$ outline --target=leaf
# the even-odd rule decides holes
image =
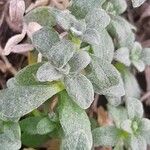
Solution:
[[[109,88],[103,91],[102,92],[103,96],[104,94],[106,98],[111,105],[118,106],[121,102],[121,97],[125,95],[125,91],[123,81],[121,77],[121,75],[117,76],[119,77],[119,81],[118,85],[112,86]]]
[[[127,119],[128,117],[128,115],[126,109],[122,106],[115,107],[110,105],[108,105],[108,111],[111,117],[115,123],[115,125],[119,128],[120,128],[121,122]]]
[[[89,68],[86,69],[87,75],[86,75],[88,79],[92,82],[95,92],[101,94],[102,92],[103,91],[110,88],[112,86],[114,86],[118,84],[119,82],[119,76],[118,72],[113,65],[108,62],[101,59],[100,58],[93,55],[91,55],[91,60],[92,58],[90,65],[89,64]]]
[[[113,60],[114,50],[114,45],[112,40],[110,36],[106,30],[104,28],[103,30],[99,30],[99,35],[98,33],[99,37],[99,40],[98,45],[92,45],[93,51],[95,56],[96,55],[98,57],[102,58],[100,59],[104,59],[104,58],[109,62],[111,62]]]
[[[11,0],[9,6],[9,12],[10,18],[12,22],[22,23],[23,17],[25,10],[25,2],[22,0]]]
[[[127,8],[127,4],[125,0],[112,0],[111,2],[113,5],[114,9],[116,13],[117,15],[118,13],[118,15],[123,13],[123,11],[124,13]]]
[[[21,42],[24,38],[26,34],[27,28],[27,27],[24,23],[23,27],[22,32],[19,34],[12,36],[7,42],[4,49],[3,54],[5,55],[9,55],[12,51],[13,49],[14,51],[14,47],[18,45],[17,44]]]
[[[42,85],[24,86],[18,86],[0,91],[0,97],[1,95],[0,104],[0,118],[3,120],[16,120],[16,118],[19,118],[29,113],[40,106],[42,104],[48,99],[54,95],[58,92],[64,89],[57,84],[58,83],[52,83],[48,85]]]
[[[42,26],[45,26],[52,27],[56,25],[55,19],[52,9],[50,7],[42,6],[43,7],[39,7],[35,9],[34,9],[25,15],[25,20],[27,23],[32,22],[36,22]]]
[[[72,101],[65,91],[59,94],[59,113],[60,123],[63,129],[65,135],[65,139],[63,139],[61,149],[75,150],[79,149],[86,150],[91,150],[92,146],[92,136],[91,131],[90,122],[87,115],[83,109],[82,109]],[[80,123],[83,122],[85,123]]]
[[[93,87],[91,83],[85,76],[80,74],[81,75],[74,76],[76,77],[66,76],[64,79],[64,83],[69,96],[78,104],[81,108],[86,109],[90,106],[94,99],[94,92]]]
[[[141,90],[138,84],[137,80],[133,74],[129,72],[130,71],[125,68],[123,71],[124,72],[121,72],[124,83],[125,91],[125,93],[127,97],[131,97],[140,98]]]
[[[38,70],[36,75],[38,80],[41,82],[44,82],[49,81],[49,82],[61,79],[63,76],[63,74],[56,69],[50,62],[47,62],[41,66]]]
[[[0,149],[3,150],[17,150],[21,148],[21,143],[20,136],[21,136],[19,124],[18,123],[14,123],[8,122],[6,123],[4,123],[3,129],[3,133],[0,133]]]
[[[64,67],[73,56],[74,52],[75,54],[76,46],[68,40],[62,39],[64,40],[62,40],[58,42],[54,45],[53,45],[49,51],[47,51],[47,57],[52,63],[52,64],[58,68],[60,68]]]
[[[126,47],[130,49],[133,47],[135,39],[135,36],[133,32],[130,24],[123,18],[119,16],[113,16],[111,19],[111,21],[108,27],[108,30],[110,34],[116,41],[116,47],[118,48],[122,47]]]
[[[42,119],[37,123],[37,130],[38,134],[42,135],[45,134],[49,133],[53,131],[55,129],[56,125],[47,118],[46,117]]]
[[[130,56],[132,64],[139,70],[137,71],[141,71],[140,72],[144,71],[145,67],[145,65],[143,61],[141,60],[142,58],[142,47],[140,43],[136,42],[135,41],[133,49],[131,51],[131,55]]]
[[[142,60],[146,65],[150,65],[150,48],[144,48],[142,51],[142,52],[141,56],[142,54],[141,58],[142,56]]]
[[[64,10],[66,11],[62,11],[56,10],[55,12],[56,22],[65,30],[70,30],[72,28],[76,29],[76,30],[81,32],[81,34],[84,30],[85,32],[86,26],[86,25],[84,21],[85,20],[78,20],[69,12],[71,11]]]
[[[149,132],[150,128],[150,120],[146,118],[142,118],[140,124],[140,130],[143,134],[143,132],[146,132],[144,133]]]
[[[132,120],[126,119],[128,120],[124,120],[122,123],[121,121],[121,126],[120,124],[121,129],[127,132],[132,134],[133,133],[132,128]]]
[[[85,20],[87,24],[87,28],[95,29],[99,28],[97,29],[102,29],[106,27],[110,22],[110,18],[108,14],[107,15],[106,11],[100,8],[95,8],[93,9],[86,15]]]
[[[23,133],[21,139],[21,140],[23,144],[24,145],[28,147],[38,148],[39,147],[43,144],[48,141],[50,137],[47,135],[37,135],[39,134],[35,135],[31,135],[26,133]]]
[[[133,5],[133,7],[138,7],[143,4],[146,0],[131,0]]]
[[[119,130],[113,126],[104,126],[106,127],[101,127],[97,128],[92,131],[94,146],[115,146],[117,142],[119,139]]]
[[[114,58],[115,60],[120,62],[127,66],[130,66],[131,63],[129,57],[129,49],[125,47],[121,47],[123,48],[120,48],[115,51]]]
[[[128,97],[125,102],[128,114],[129,118],[133,119],[133,118],[137,117],[138,118],[142,118],[143,114],[143,106],[140,100],[139,100],[135,98]]]
[[[86,14],[90,11],[94,9],[92,8],[97,8],[101,6],[105,1],[105,0],[100,1],[98,0],[89,0],[91,1],[87,0],[82,0],[84,1],[78,0],[73,0],[72,4],[70,8],[71,13],[78,19],[81,19],[85,18]]]
[[[131,146],[132,150],[142,150],[140,149],[144,150],[147,150],[147,145],[145,139],[141,136],[137,136],[139,137],[132,137],[131,140]]]
[[[32,42],[36,49],[46,57],[47,57],[48,52],[49,52],[53,45],[57,43],[58,41],[59,43],[59,37],[57,33],[53,30],[47,27],[45,27],[41,29],[34,33],[32,37]]]
[[[26,133],[27,134],[34,135],[38,134],[37,127],[36,129],[38,122],[41,122],[39,121],[43,118],[39,116],[35,116],[37,117],[28,117],[20,121],[20,123],[21,131]]]
[[[83,41],[88,43],[92,45],[94,44],[98,45],[100,41],[100,38],[99,33],[96,29],[92,28],[88,28],[83,34],[82,39]]]
[[[89,55],[86,51],[78,51],[80,52],[76,52],[73,56],[68,63],[69,63],[71,70],[70,68],[70,73],[79,73],[85,68],[86,68],[89,63],[90,63],[91,59]]]

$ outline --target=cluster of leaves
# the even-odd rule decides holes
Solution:
[[[40,54],[42,54],[43,61],[28,66],[21,70],[14,78],[10,79],[7,83],[8,88],[0,91],[0,149],[7,150],[18,150],[21,146],[21,141],[25,146],[38,147],[50,138],[57,138],[61,139],[61,149],[68,150],[91,150],[93,146],[106,146],[114,147],[115,150],[120,150],[125,148],[135,150],[146,150],[146,147],[149,142],[150,121],[143,117],[143,109],[142,104],[139,99],[140,97],[140,89],[131,69],[134,67],[139,71],[143,71],[146,65],[150,65],[150,48],[142,49],[141,43],[136,42],[133,31],[135,28],[119,15],[123,13],[126,9],[127,5],[125,0],[114,0],[110,1],[100,0],[74,0],[68,10],[62,11],[49,7],[42,7],[34,9],[27,14],[24,19],[26,23],[35,22],[43,27],[34,33],[30,39],[36,50]],[[94,93],[105,96],[108,101],[108,111],[113,121],[112,126],[107,126],[95,128],[91,131],[91,124],[85,110],[90,107],[94,99]],[[48,104],[54,95],[59,100],[54,111],[48,111]],[[133,0],[133,6],[139,5],[144,1]],[[42,111],[36,110],[39,106]],[[60,27],[63,33],[59,33]],[[20,120],[23,115],[25,118]]]

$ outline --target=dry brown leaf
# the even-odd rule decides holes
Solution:
[[[4,73],[7,71],[7,68],[4,62],[0,60],[0,71]]]
[[[21,23],[20,22],[22,23],[23,19],[23,17],[25,10],[25,4],[24,0],[10,0],[9,10],[9,14],[10,18],[11,21],[17,23],[15,22],[19,23],[17,22]]]
[[[49,140],[45,145],[44,143],[44,147],[48,150],[60,150],[60,140],[58,139],[51,139],[53,140]]]
[[[4,55],[9,55],[12,51],[15,46],[23,40],[25,36],[27,31],[27,27],[26,24],[24,24],[23,29],[21,34],[18,34],[10,38],[6,44],[6,45],[3,52]]]
[[[110,119],[108,115],[108,113],[101,105],[97,110],[97,119],[100,126],[110,125],[112,121]]]
[[[34,3],[31,3],[29,7],[26,9],[26,13],[27,13],[33,9],[38,7],[41,6],[45,6],[49,4],[49,0],[38,0]]]

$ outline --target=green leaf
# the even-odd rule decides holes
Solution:
[[[98,8],[103,4],[105,0],[89,0],[91,1],[87,0],[81,0],[83,1],[79,0],[73,0],[72,3],[71,7],[70,8],[71,13],[76,17],[76,18],[81,19],[85,18],[86,14],[90,11],[94,9],[92,8]]]
[[[17,150],[21,148],[21,139],[20,141],[21,137],[20,128],[18,123],[14,123],[8,122],[6,123],[4,123],[3,129],[3,133],[0,133],[0,149],[3,150]]]
[[[85,68],[86,68],[89,63],[90,63],[91,59],[89,55],[86,51],[78,51],[80,52],[76,52],[69,62],[70,67],[71,69],[70,68],[70,73],[79,73]]]
[[[145,132],[149,132],[150,128],[150,120],[146,118],[142,118],[140,124],[140,130],[142,133]]]
[[[47,27],[43,27],[43,28],[34,33],[32,37],[32,42],[36,49],[40,52],[46,57],[47,57],[47,55],[49,52],[52,46],[58,42],[59,42],[59,37],[57,33],[58,32],[56,32],[52,29]]]
[[[76,49],[75,45],[72,45],[74,44],[69,41],[64,39],[58,42],[50,48],[48,52],[47,50],[47,57],[52,63],[52,64],[58,68],[60,68],[64,67],[67,63],[73,56],[73,53],[74,55]]]
[[[28,147],[37,148],[41,146],[43,144],[51,138],[47,135],[37,135],[39,134],[35,135],[31,135],[26,133],[23,133],[21,137],[21,140],[23,144],[24,145]]]
[[[121,97],[125,95],[125,91],[123,82],[120,74],[119,76],[119,83],[117,85],[113,86],[112,86],[109,88],[103,91],[102,92],[103,96],[104,94],[106,98],[111,105],[118,106],[121,102]]]
[[[94,44],[98,45],[100,41],[100,38],[99,33],[96,29],[92,28],[88,28],[83,34],[82,39],[83,41],[88,43],[92,45],[96,45]]]
[[[137,117],[138,118],[142,118],[143,114],[143,106],[140,100],[139,100],[135,98],[128,97],[128,99],[127,97],[125,102],[128,114],[129,118],[133,119],[133,118]]]
[[[64,89],[65,88],[59,87],[57,83],[51,83],[48,85],[22,86],[16,86],[15,88],[11,88],[3,90],[0,91],[0,98],[1,96],[0,103],[0,118],[3,120],[13,120],[17,118],[19,118],[29,113],[40,106],[42,104],[48,99],[54,95],[58,92]]]
[[[141,53],[142,57],[141,55],[142,58],[141,58],[143,62],[147,65],[150,65],[150,48],[144,48],[142,51],[142,55]]]
[[[93,9],[86,15],[85,20],[87,24],[87,28],[95,29],[99,28],[97,29],[102,29],[106,27],[110,22],[110,18],[108,14],[107,15],[106,11],[100,8],[95,8]]]
[[[62,149],[66,150],[75,150],[79,149],[86,150],[91,150],[92,146],[92,137],[90,125],[90,122],[87,115],[83,109],[82,109],[72,101],[65,91],[59,94],[59,113],[60,123],[63,129],[65,135],[65,139],[63,139],[62,144]],[[83,122],[85,123],[80,123]]]
[[[67,75],[64,79],[64,83],[67,91],[69,95],[81,108],[86,109],[90,106],[94,99],[94,92],[93,87],[90,81],[83,75],[78,75],[74,77],[68,76]]]
[[[118,85],[119,83],[119,74],[118,72],[113,65],[106,61],[101,59],[100,58],[93,55],[91,55],[91,60],[92,58],[90,65],[89,64],[89,68],[86,69],[87,75],[86,75],[88,79],[92,82],[94,89],[96,93],[102,94],[102,90],[103,91],[110,88],[112,86]]]
[[[63,74],[54,67],[50,62],[47,62],[41,66],[38,70],[36,75],[38,80],[41,82],[44,82],[49,81],[49,82],[58,80],[62,78],[63,76]]]
[[[122,47],[126,47],[130,49],[132,48],[135,40],[135,36],[133,32],[130,24],[123,18],[119,16],[112,16],[111,22],[110,23],[108,27],[108,30],[111,35],[116,41],[116,47],[118,48]]]
[[[86,27],[86,25],[84,20],[77,20],[70,12],[65,10],[65,11],[56,10],[55,13],[56,18],[56,22],[65,30],[71,30],[71,28],[73,28],[79,32],[83,33],[81,32],[85,31]]]
[[[114,9],[117,15],[118,14],[122,14],[124,11],[125,13],[125,11],[127,8],[127,4],[125,0],[111,0],[111,2],[113,5]]]
[[[37,130],[38,134],[42,135],[45,134],[52,132],[56,127],[56,126],[53,122],[49,121],[51,120],[46,117],[42,119],[37,123]]]
[[[140,98],[141,92],[141,90],[138,84],[137,80],[133,74],[129,72],[130,71],[125,68],[122,72],[121,72],[124,83],[125,91],[125,93],[127,97],[131,97]]]
[[[121,47],[123,48],[120,48],[115,51],[114,58],[115,60],[122,63],[127,66],[130,66],[131,63],[129,57],[129,49],[125,47]]]
[[[100,58],[102,59],[106,59],[109,63],[110,62],[113,60],[114,50],[114,45],[112,40],[110,36],[106,30],[104,28],[103,30],[99,30],[99,34],[98,32],[99,38],[98,45],[92,45],[92,47],[94,54],[95,55]]]
[[[131,148],[133,150],[142,150],[140,149],[145,150],[147,150],[147,146],[146,141],[142,136],[137,136],[139,137],[132,137],[131,140],[131,144],[130,142]]]
[[[132,120],[126,119],[128,120],[124,120],[122,123],[121,121],[121,126],[120,124],[121,129],[127,132],[132,134],[133,133],[132,128]]]
[[[28,134],[33,135],[38,134],[37,127],[36,129],[38,122],[43,118],[39,116],[36,117],[28,117],[20,121],[20,123],[21,131],[22,131]]]
[[[92,131],[93,137],[94,146],[115,146],[117,142],[119,139],[119,131],[116,127],[112,126],[108,126],[104,127],[101,127],[97,128]]]
[[[130,56],[132,64],[137,68],[137,70],[141,72],[144,71],[145,67],[145,65],[142,59],[142,47],[140,43],[136,42],[134,44],[133,50],[132,48]]]
[[[138,7],[143,4],[146,0],[131,0],[133,5],[133,7]]]
[[[45,26],[52,27],[56,25],[56,22],[51,8],[49,7],[45,7],[45,6],[43,7],[39,7],[35,9],[34,9],[31,11],[26,15],[25,16],[25,20],[27,23],[32,22],[36,22],[43,26]]]
[[[44,84],[42,83],[41,83],[37,80],[36,75],[36,73],[38,70],[43,64],[44,63],[36,63],[38,64],[29,65],[24,68],[18,72],[16,76],[15,77],[15,78],[9,80],[14,80],[7,83],[10,88],[12,87],[10,86],[17,85],[27,85],[25,86],[37,85]],[[43,83],[48,85],[50,84],[48,83]],[[10,84],[8,83],[11,82],[10,83]]]
[[[108,111],[111,117],[114,121],[116,126],[119,128],[120,128],[121,122],[122,122],[128,118],[127,112],[125,108],[122,106],[115,107],[110,105],[108,105]]]

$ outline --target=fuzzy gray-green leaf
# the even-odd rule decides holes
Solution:
[[[25,21],[29,23],[30,22],[36,22],[43,26],[54,27],[52,26],[56,25],[56,22],[54,16],[50,7],[39,7],[35,9],[34,9],[31,11],[26,15],[25,16]]]
[[[80,73],[85,67],[86,69],[86,66],[90,63],[91,59],[89,55],[86,51],[78,51],[80,52],[76,52],[69,62],[70,67],[71,69],[70,68],[70,73]]]
[[[17,118],[19,118],[27,114],[37,108],[42,104],[48,99],[58,92],[62,90],[56,83],[52,83],[48,85],[24,86],[18,86],[0,91],[0,97],[1,95],[0,104],[0,118],[3,120],[13,120]]]
[[[92,146],[92,136],[91,131],[90,122],[87,115],[83,109],[82,109],[72,101],[66,92],[65,91],[59,94],[59,113],[60,123],[63,129],[65,136],[65,137],[62,142],[61,149],[66,150],[75,150],[79,149],[86,150],[91,150]],[[85,122],[83,123],[80,122]]]
[[[104,29],[102,30],[97,31],[99,32],[98,36],[99,34],[99,41],[97,45],[95,44],[96,45],[92,45],[93,51],[95,56],[96,55],[98,57],[102,58],[100,59],[105,59],[109,62],[111,62],[113,60],[114,50],[114,45],[112,40],[110,36],[106,30]]]
[[[113,126],[108,126],[104,127],[101,127],[97,128],[92,131],[93,137],[94,146],[115,146],[115,145],[117,142],[119,138],[119,130]]]
[[[128,114],[129,118],[133,119],[135,117],[142,118],[143,114],[143,106],[140,100],[139,100],[135,98],[128,97],[127,99],[126,97],[126,101],[125,101]]]
[[[52,29],[47,27],[43,27],[43,28],[34,33],[32,38],[32,42],[36,49],[40,52],[46,57],[47,57],[47,53],[50,51],[51,47],[59,41],[59,37],[57,33]]]
[[[95,8],[86,15],[85,20],[87,24],[87,28],[102,29],[106,27],[110,22],[110,18],[108,14],[107,15],[106,11],[100,8]]]
[[[142,58],[143,62],[147,65],[150,65],[150,48],[144,48],[142,51]]]
[[[115,51],[114,58],[115,60],[120,62],[126,65],[126,66],[130,66],[131,63],[129,57],[129,49],[125,47],[122,47],[120,48]]]
[[[64,83],[67,91],[69,95],[81,108],[86,109],[90,106],[94,99],[94,92],[92,84],[84,75],[78,75],[74,77],[68,76],[67,75],[64,79]]]
[[[0,149],[3,150],[17,150],[21,148],[21,137],[20,128],[18,123],[16,123],[6,122],[8,123],[4,123],[3,129],[3,133],[0,133]]]
[[[64,40],[58,41],[60,42],[55,43],[55,45],[51,47],[47,53],[47,57],[52,63],[52,64],[58,68],[60,68],[64,67],[67,63],[73,56],[73,53],[74,55],[76,49],[75,45],[68,40],[62,39]]]
[[[87,75],[86,75],[88,79],[92,82],[95,92],[101,94],[102,92],[103,91],[110,88],[111,87],[119,84],[119,74],[118,72],[113,65],[108,62],[103,60],[100,58],[93,55],[91,55],[92,60],[91,61],[90,66],[89,64],[89,68],[86,69],[87,73]]]
[[[38,80],[38,81],[43,82],[49,81],[49,82],[61,79],[63,76],[63,74],[56,69],[50,62],[46,62],[48,63],[43,64],[38,70],[36,75]]]

